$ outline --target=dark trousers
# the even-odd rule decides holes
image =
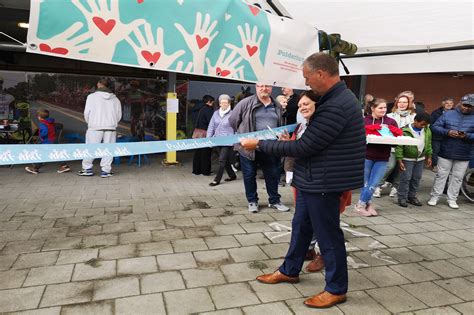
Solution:
[[[441,145],[441,141],[436,140],[432,140],[432,167],[437,166],[438,162],[438,154],[440,150]]]
[[[204,175],[210,175],[211,171],[211,157],[212,149],[210,148],[204,148],[200,149],[196,149],[194,153],[193,160],[193,169],[192,173],[199,175],[203,174]]]
[[[266,188],[269,198],[269,203],[272,204],[279,203],[281,195],[278,192],[278,186],[280,175],[280,158],[257,151],[255,153],[255,160],[253,161],[241,155],[240,156],[241,169],[245,188],[245,192],[248,202],[258,202],[257,185],[256,179],[257,169],[257,163],[261,166],[264,176]]]
[[[400,171],[400,181],[398,191],[398,199],[401,200],[413,199],[416,198],[422,176],[425,161],[409,161],[403,160],[406,170],[404,171]]]
[[[339,209],[341,193],[333,193],[315,194],[298,191],[296,202],[296,208],[294,217],[292,223],[292,231],[290,245],[283,264],[279,268],[280,272],[288,276],[298,276],[303,265],[304,259],[312,238],[313,230],[316,235],[318,245],[325,264],[325,277],[326,283],[325,290],[333,294],[346,294],[348,287],[348,281],[347,260],[344,236],[340,226],[340,216]]]
[[[221,181],[224,171],[225,170],[230,178],[234,178],[237,176],[236,175],[231,166],[233,158],[233,147],[231,146],[219,146],[221,147],[217,147],[217,149],[219,153],[219,168],[216,174],[214,181],[219,183]]]

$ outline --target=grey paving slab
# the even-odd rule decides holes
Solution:
[[[154,255],[169,254],[173,253],[173,249],[170,242],[168,241],[162,241],[160,242],[156,242],[144,243],[136,244],[137,254],[139,256],[149,256]]]
[[[1,252],[2,255],[15,254],[28,253],[39,252],[43,246],[45,242],[44,240],[31,240],[27,241],[23,241],[5,242],[3,249]]]
[[[99,280],[94,282],[93,300],[100,300],[111,299],[121,297],[134,296],[140,294],[139,286],[139,282],[138,278],[134,277],[124,277],[122,278],[118,278],[107,280]]]
[[[293,314],[293,313],[285,303],[281,302],[277,302],[275,303],[270,303],[253,306],[244,307],[243,310],[245,314],[250,314],[248,315],[255,314],[253,315],[266,314]]]
[[[50,252],[44,252],[28,254],[20,254],[13,267],[13,268],[18,269],[37,267],[46,266],[55,264],[57,260],[59,255],[59,251],[52,251]]]
[[[115,315],[124,315],[147,314],[165,314],[166,312],[162,294],[148,294],[144,295],[124,298],[116,299],[115,302]]]
[[[351,292],[348,296],[346,302],[337,306],[345,314],[358,314],[362,315],[371,314],[390,314],[390,312],[373,298],[366,293],[362,291],[355,292]]]
[[[451,306],[462,314],[472,314],[472,313],[474,309],[474,302],[465,302],[467,303],[462,303]]]
[[[39,303],[45,287],[43,286],[36,286],[38,287],[23,288],[7,290],[2,290],[0,296],[0,312],[10,312],[36,308]]]
[[[379,267],[375,267],[365,268],[358,270],[361,274],[380,287],[390,286],[403,284],[410,283],[409,280],[398,273],[393,271],[389,267],[385,266],[381,266]]]
[[[269,239],[262,233],[251,233],[249,234],[244,234],[236,235],[235,237],[242,246],[262,245],[271,243]]]
[[[402,238],[414,244],[415,245],[427,245],[438,244],[439,242],[433,239],[421,234],[406,234],[402,235],[398,235]]]
[[[446,307],[440,307],[430,308],[422,310],[415,311],[414,314],[417,315],[456,315],[460,313],[456,311],[456,310],[448,306],[444,306]]]
[[[254,267],[248,263],[236,263],[232,264],[224,265],[220,267],[221,270],[228,282],[239,282],[253,280],[258,276],[262,274],[262,271],[259,269]]]
[[[73,263],[69,265],[54,266],[35,268],[31,269],[23,285],[24,287],[59,283],[70,282],[74,266]]]
[[[99,249],[74,249],[72,250],[61,250],[58,259],[56,263],[58,265],[63,264],[67,264],[85,262],[91,259],[99,257],[98,256]]]
[[[30,310],[14,312],[8,314],[12,315],[60,315],[61,309],[61,307],[52,307],[48,308],[43,308]]]
[[[245,314],[243,312],[240,308],[233,308],[229,309],[221,310],[207,312],[201,313],[199,314],[206,315],[241,315]]]
[[[225,250],[211,250],[209,251],[198,251],[193,253],[195,260],[197,264],[200,268],[216,268],[223,265],[227,264],[232,263],[232,261],[227,251]]]
[[[127,244],[129,245],[125,245],[111,246],[99,249],[99,258],[105,260],[109,260],[116,259],[133,257],[137,256],[138,253],[137,244]]]
[[[249,247],[245,247],[228,249],[228,251],[232,258],[235,262],[243,262],[248,261],[259,260],[268,259],[267,255],[258,247],[256,246],[247,246]]]
[[[364,276],[359,272],[355,270],[350,270],[348,271],[349,279],[349,292],[369,289],[377,287],[374,283]]]
[[[447,252],[456,257],[467,257],[474,256],[474,254],[473,250],[466,247],[462,246],[462,243],[454,243],[450,244],[444,244],[434,245],[437,247],[446,252]]]
[[[450,262],[446,260],[437,260],[439,261],[434,261],[420,262],[421,265],[428,269],[429,269],[444,278],[452,278],[456,277],[467,276],[471,274],[467,271],[458,267]]]
[[[62,305],[81,303],[88,302],[92,300],[92,296],[94,291],[94,287],[92,282],[73,282],[71,283],[48,285],[45,291],[41,300],[40,307],[44,307]]]
[[[299,298],[303,295],[291,284],[286,283],[282,283],[277,285],[270,285],[261,283],[257,281],[253,281],[249,283],[255,292],[260,300],[264,303],[272,302],[281,300],[286,299]]]
[[[129,222],[127,223],[116,223],[104,224],[103,227],[103,233],[125,233],[135,231],[135,226],[133,222]]]
[[[114,314],[114,305],[113,301],[99,301],[101,302],[86,303],[68,306],[64,306],[61,311],[61,314],[70,315],[96,314],[106,315],[110,315]]]
[[[386,246],[391,248],[398,247],[406,247],[414,244],[409,241],[396,235],[381,235],[379,236],[374,236],[374,240],[375,239]]]
[[[216,307],[218,309],[237,307],[259,304],[260,302],[255,294],[247,283],[236,283],[234,284],[229,284],[211,287],[208,289]]]
[[[72,281],[80,281],[96,279],[101,279],[114,277],[116,274],[116,260],[97,260],[90,263],[82,263],[76,264],[72,278]]]
[[[214,304],[213,304],[210,296],[206,289],[202,288],[198,288],[194,289],[182,290],[177,291],[167,292],[164,293],[164,297],[166,308],[169,314],[185,314],[209,311],[215,310]]]
[[[173,229],[166,229],[166,233],[162,231],[151,231],[152,235],[152,240],[155,241],[160,241],[173,240],[182,239],[184,238],[184,234],[182,230],[181,229],[177,229],[171,228]]]
[[[188,269],[181,272],[185,282],[187,288],[204,287],[213,285],[217,285],[227,283],[223,275],[219,269]]]
[[[187,252],[204,250],[208,250],[208,248],[206,244],[203,239],[199,238],[194,238],[190,239],[186,239],[176,240],[171,241],[173,248],[176,253],[183,252]]]
[[[292,285],[299,291],[299,293],[303,296],[309,297],[314,295],[322,291],[325,285],[324,275],[320,272],[316,273],[300,274],[300,282]],[[266,287],[270,287],[269,285],[261,287],[261,289],[265,289]],[[272,286],[274,287],[279,288],[279,284],[278,286]],[[292,297],[288,297],[289,299]]]
[[[213,226],[213,229],[217,236],[218,235],[226,235],[243,234],[247,232],[238,224],[227,224],[225,225],[219,225]]]
[[[91,247],[110,246],[117,245],[118,243],[118,235],[112,234],[108,234],[104,235],[96,235],[84,236],[83,238],[83,242],[85,247]]]
[[[157,272],[158,270],[157,264],[155,256],[150,256],[146,257],[131,258],[121,259],[117,260],[117,275],[121,276],[124,275],[140,274]]]
[[[434,283],[443,288],[449,292],[466,301],[474,301],[474,291],[473,284],[467,280],[460,278],[454,278],[452,279],[446,279],[442,280],[434,281]]]
[[[33,232],[33,230],[17,230],[15,231],[1,231],[0,234],[0,239],[3,241],[24,241],[29,239]]]
[[[401,263],[404,263],[417,262],[425,260],[425,258],[417,253],[407,248],[392,248],[390,249],[382,249],[381,251],[390,257]]]
[[[410,293],[410,294],[431,307],[441,306],[464,302],[454,295],[432,282],[424,282],[420,283],[406,285],[402,285],[401,288]]]
[[[10,270],[8,271],[0,272],[0,290],[7,289],[20,288],[22,285],[28,273],[28,270]]]
[[[457,258],[449,260],[449,262],[450,262],[473,274],[474,274],[474,257],[468,257],[464,258]]]
[[[142,294],[170,291],[185,289],[185,285],[182,277],[180,273],[176,271],[170,271],[168,272],[163,272],[145,275],[141,277],[140,282],[140,286]]]
[[[228,235],[230,236],[227,236],[206,237],[204,239],[207,245],[210,249],[224,249],[228,248],[239,247],[240,245],[237,241],[234,236]]]
[[[78,236],[80,237],[68,237],[61,239],[57,239],[47,240],[44,245],[42,250],[45,251],[55,250],[70,249],[77,249],[81,247],[82,239],[82,237]]]
[[[429,270],[425,268],[421,265],[416,263],[411,263],[407,264],[402,264],[389,267],[406,278],[413,282],[419,282],[430,281],[440,279],[438,275]]]
[[[427,306],[422,302],[401,288],[397,286],[382,288],[371,289],[366,291],[370,296],[392,313],[398,313],[426,308]]]
[[[139,243],[150,242],[152,238],[150,231],[142,231],[138,232],[134,232],[124,233],[120,234],[119,239],[119,243],[122,244],[134,244]]]
[[[410,249],[418,253],[424,257],[430,260],[444,259],[453,258],[454,256],[438,248],[433,245],[422,245],[418,246],[414,246],[408,247]]]
[[[197,265],[193,256],[191,253],[178,253],[180,254],[158,255],[157,260],[160,270],[178,270],[192,268],[196,268]]]

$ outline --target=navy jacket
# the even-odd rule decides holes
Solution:
[[[214,108],[209,106],[208,106],[201,101],[196,104],[191,110],[192,114],[192,120],[194,124],[194,128],[202,129],[207,130],[213,114],[214,112]]]
[[[471,159],[474,154],[474,114],[464,114],[457,108],[444,113],[432,126],[432,130],[437,136],[442,136],[442,140],[440,150],[438,154],[441,157],[446,159],[466,161]],[[467,138],[461,139],[452,138],[447,135],[449,130],[463,131],[467,134]]]
[[[270,154],[295,157],[293,184],[298,190],[310,193],[341,192],[359,188],[363,186],[364,165],[366,150],[366,141],[364,124],[360,109],[360,104],[354,94],[347,88],[345,83],[341,81],[336,84],[325,94],[321,98],[305,132],[299,140],[291,141],[283,141],[267,140],[258,142],[261,151]]]
[[[443,137],[435,134],[434,135],[432,127],[435,123],[443,114],[445,112],[443,107],[440,107],[432,112],[431,115],[431,129],[433,134],[432,136],[432,140],[439,141],[441,141]]]

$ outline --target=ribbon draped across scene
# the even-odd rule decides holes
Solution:
[[[266,130],[229,136],[193,139],[166,141],[134,142],[99,144],[43,144],[21,145],[0,145],[0,165],[6,165],[63,161],[74,160],[81,160],[87,158],[101,158],[107,156],[117,157],[144,154],[160,153],[172,151],[177,151],[190,150],[209,147],[232,145],[239,142],[243,138],[276,139],[278,135],[287,132],[292,132],[295,128],[297,124]]]
[[[305,88],[301,67],[304,58],[319,50],[318,31],[309,24],[271,14],[247,2],[240,0],[107,0],[96,1],[76,0],[31,0],[27,47],[27,52],[65,58],[174,72],[178,72],[251,82],[261,82],[267,84],[297,88]]]

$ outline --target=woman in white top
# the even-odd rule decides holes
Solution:
[[[394,105],[391,113],[387,114],[387,116],[395,120],[397,124],[400,129],[414,122],[414,118],[416,114],[414,105],[412,99],[409,95],[402,92],[395,99]],[[399,180],[398,169],[394,166],[396,166],[395,150],[392,148],[389,160],[387,166],[385,174],[380,183],[378,188],[374,192],[373,197],[381,198],[381,188],[389,187],[390,183],[392,187],[388,196],[393,197],[397,196],[397,189]],[[387,182],[387,179],[390,175],[392,178],[391,183]]]

